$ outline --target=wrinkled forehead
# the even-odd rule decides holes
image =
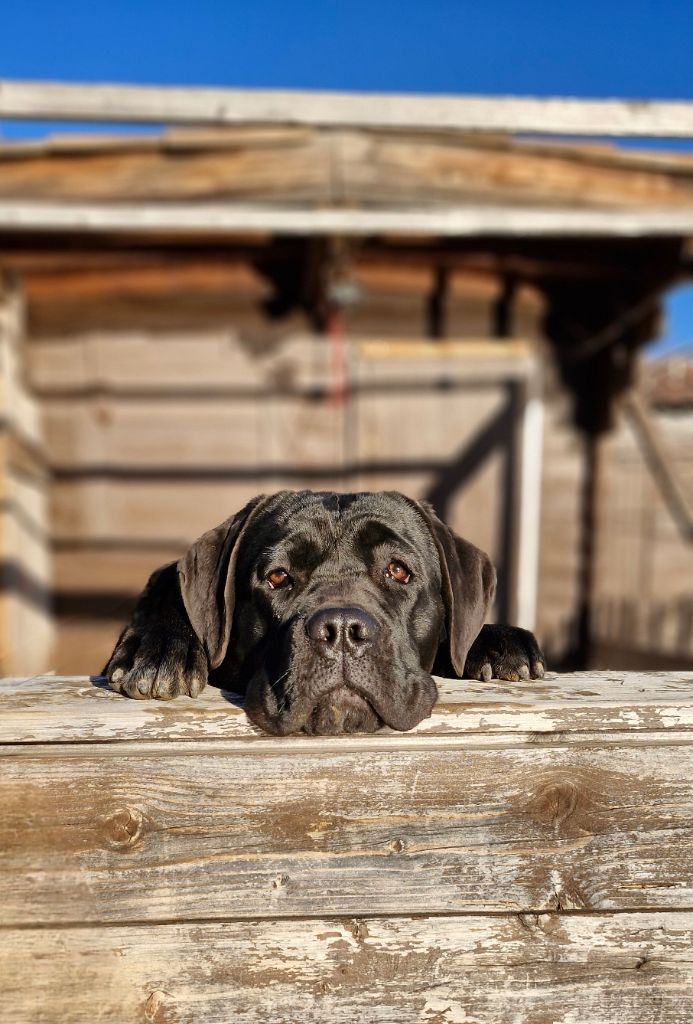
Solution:
[[[346,494],[330,492],[285,492],[276,496],[261,513],[249,537],[249,553],[252,558],[281,556],[294,564],[311,565],[334,557],[347,556],[366,559],[373,550],[382,545],[391,547],[402,557],[416,558],[434,570],[438,570],[438,557],[430,532],[419,513],[403,496],[391,492]]]

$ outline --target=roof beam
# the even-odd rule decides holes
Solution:
[[[358,93],[69,84],[0,80],[0,118],[68,121],[214,125],[260,123],[386,128],[439,129],[492,133],[504,132],[546,135],[693,138],[693,102],[634,100],[587,100],[568,98],[544,98]]]
[[[649,208],[634,210],[581,208],[492,206],[477,205],[412,209],[391,207],[386,209],[306,208],[220,203],[72,203],[2,200],[0,204],[0,231],[10,233],[39,231],[97,233],[168,233],[184,235],[197,232],[212,236],[242,232],[269,232],[279,235],[363,235],[467,237],[653,237],[677,237],[693,235],[693,209]]]

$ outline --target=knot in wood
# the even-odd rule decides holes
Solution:
[[[166,1024],[173,1019],[167,1011],[167,1003],[170,1004],[170,995],[163,990],[158,989],[151,992],[144,1005],[144,1021],[148,1024]]]
[[[547,785],[538,790],[531,802],[529,809],[536,821],[545,825],[561,825],[576,811],[580,798],[580,790],[575,784],[569,781],[558,781]]]
[[[137,809],[125,806],[117,809],[109,815],[102,819],[102,834],[107,844],[111,849],[125,851],[132,849],[142,838],[145,827],[145,818]]]

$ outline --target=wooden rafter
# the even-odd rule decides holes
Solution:
[[[0,232],[46,231],[115,232],[199,232],[214,235],[226,232],[274,232],[281,235],[339,234],[344,235],[435,235],[443,237],[513,236],[532,237],[678,237],[693,234],[693,208],[681,210],[656,208],[634,210],[590,209],[470,205],[425,209],[384,209],[304,208],[218,203],[145,203],[129,204],[40,202],[36,201],[0,201]]]

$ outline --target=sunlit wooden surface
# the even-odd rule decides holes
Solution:
[[[442,681],[435,713],[412,733],[333,738],[264,736],[248,723],[237,697],[210,688],[198,699],[137,703],[111,693],[100,680],[41,677],[0,682],[1,805],[0,939],[1,1018],[9,1021],[282,1022],[304,1021],[531,1022],[682,1022],[693,1014],[693,673],[601,673],[563,675],[528,685]]]

